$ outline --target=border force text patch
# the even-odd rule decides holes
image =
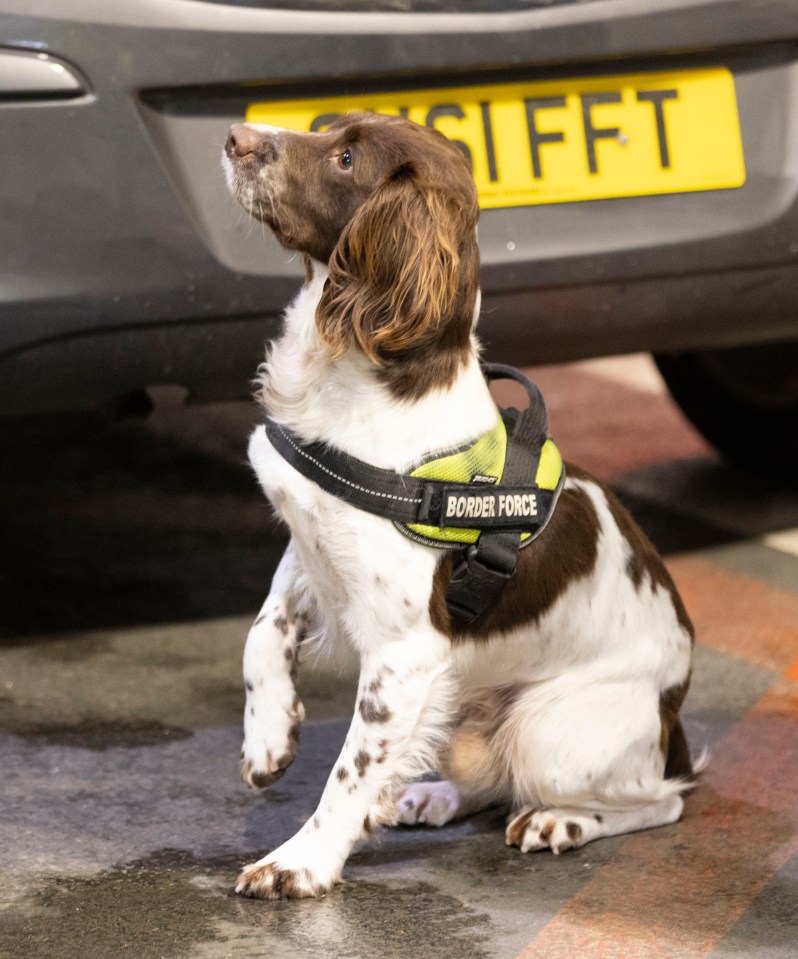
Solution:
[[[514,489],[506,487],[496,490],[475,487],[471,486],[449,489],[443,496],[439,522],[441,527],[474,526],[473,520],[480,519],[479,528],[517,528],[532,525],[538,517],[539,507],[539,491],[537,487],[527,486]]]

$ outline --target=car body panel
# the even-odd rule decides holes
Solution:
[[[480,218],[484,298],[480,333],[492,357],[537,363],[631,350],[687,349],[798,337],[798,5],[792,0],[666,0],[593,0],[581,3],[490,5],[476,12],[362,12],[354,1],[342,12],[319,0],[275,9],[192,0],[130,0],[122,5],[82,0],[1,0],[0,52],[54,57],[81,85],[68,93],[21,91],[0,96],[5,147],[0,156],[0,413],[99,403],[152,383],[180,383],[198,398],[245,394],[266,339],[277,331],[280,312],[299,284],[301,266],[233,205],[218,161],[228,125],[243,119],[249,103],[266,99],[561,78],[724,66],[734,75],[748,178],[741,189],[488,210]]]

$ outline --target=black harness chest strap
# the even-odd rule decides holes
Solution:
[[[300,473],[326,491],[362,510],[399,522],[419,522],[419,513],[426,499],[432,500],[432,492],[424,489],[431,485],[430,481],[373,466],[320,442],[304,444],[290,431],[271,420],[266,421],[266,430],[269,440],[282,457]]]
[[[540,522],[533,517],[526,517],[503,510],[501,500],[533,493],[540,508],[539,515],[547,518],[560,491],[538,488],[532,479],[513,485],[503,482],[497,486],[432,479],[394,472],[376,467],[322,443],[304,443],[292,432],[271,420],[265,423],[268,438],[278,453],[302,475],[329,493],[357,508],[404,525],[420,524],[439,527],[524,530],[537,533]],[[457,512],[452,505],[463,499],[479,500],[480,517],[477,521],[471,512]],[[501,411],[506,423],[512,423],[507,414],[515,411]],[[508,460],[512,446],[508,432]],[[533,468],[523,474],[535,477]]]

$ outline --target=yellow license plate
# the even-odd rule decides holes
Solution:
[[[435,127],[458,144],[470,159],[483,209],[740,187],[746,179],[733,76],[725,67],[605,77],[489,85],[287,101],[252,103],[245,117],[250,123],[265,123],[300,131],[321,130],[336,116],[354,109],[408,117],[419,124]]]

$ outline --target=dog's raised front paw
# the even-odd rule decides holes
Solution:
[[[530,805],[510,813],[505,835],[507,845],[516,846],[524,853],[548,848],[556,855],[568,850],[578,848],[593,836],[584,835],[589,823],[585,816],[561,810],[536,809]]]
[[[295,696],[292,707],[278,718],[273,716],[271,720],[265,720],[260,724],[256,724],[257,713],[248,715],[245,724],[245,734],[241,757],[241,777],[251,787],[262,788],[270,786],[280,778],[296,758],[300,731],[300,724],[304,716],[304,708],[299,698]]]
[[[454,819],[459,807],[459,795],[455,786],[447,781],[414,783],[405,790],[396,805],[396,818],[398,823],[409,825],[421,824],[431,826],[442,826]]]
[[[241,778],[250,786],[256,788],[266,788],[280,779],[294,760],[295,755],[283,754],[278,760],[274,761],[270,753],[267,749],[265,763],[255,766],[252,761],[242,757],[241,764]]]
[[[262,740],[257,749],[252,750],[249,737],[245,738],[242,750],[241,767],[241,777],[249,785],[256,788],[264,788],[271,785],[283,776],[286,771],[296,758],[299,737],[300,725],[298,721],[291,726],[285,750],[275,755]]]

